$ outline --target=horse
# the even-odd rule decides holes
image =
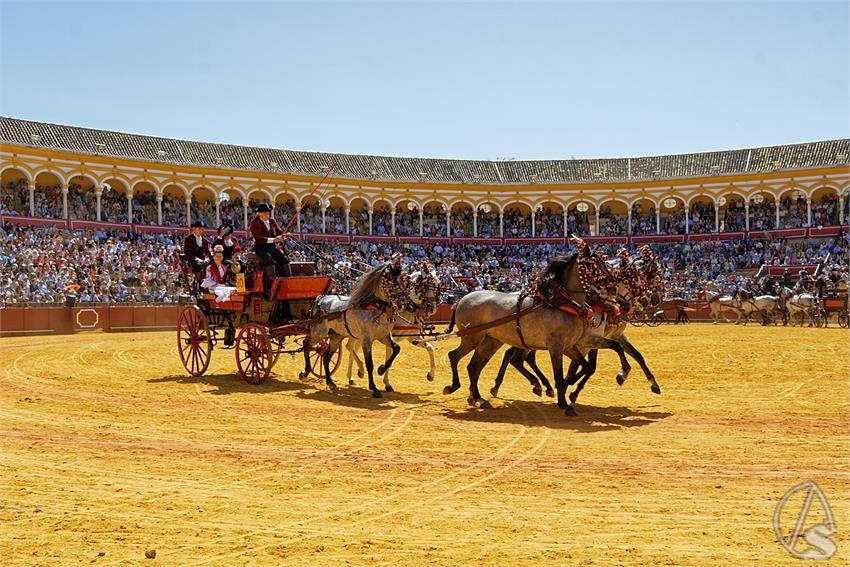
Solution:
[[[396,311],[393,331],[404,333],[416,332],[418,335],[405,335],[406,339],[412,344],[428,351],[430,362],[430,369],[426,376],[427,381],[434,381],[436,364],[433,346],[422,337],[426,328],[425,317],[432,315],[436,310],[439,297],[439,290],[440,282],[437,274],[428,268],[411,273],[410,278],[411,286],[408,304]],[[350,337],[346,343],[346,348],[349,353],[349,360],[347,371],[349,385],[353,385],[354,381],[352,373],[353,365],[355,362],[358,368],[357,373],[359,378],[363,376],[363,363],[356,353],[359,340]],[[386,391],[393,391],[389,378],[390,373],[388,369],[383,376]],[[388,348],[386,356],[391,356]]]
[[[707,290],[700,293],[700,298],[707,301],[713,321],[713,324],[717,324],[721,315],[724,310],[730,310],[735,312],[737,317],[735,323],[740,324],[742,312],[737,302],[732,296],[721,296],[718,292],[708,291]]]
[[[586,276],[580,274],[579,266],[604,270],[604,262],[593,254],[585,246],[585,251],[567,256],[557,256],[550,260],[544,272],[545,276],[552,276],[562,298],[566,298],[561,307],[536,302],[535,298],[522,292],[507,293],[490,290],[479,290],[466,295],[456,304],[447,333],[457,324],[461,344],[448,354],[452,370],[452,383],[444,388],[443,393],[448,395],[460,388],[458,364],[468,353],[475,351],[466,368],[470,382],[468,402],[471,406],[491,407],[481,396],[477,385],[481,370],[503,344],[534,350],[545,350],[549,352],[554,374],[558,405],[568,415],[576,415],[575,411],[566,401],[566,384],[563,370],[563,355],[586,364],[579,348],[604,348],[614,350],[620,358],[622,369],[617,381],[625,380],[631,368],[619,343],[591,333],[587,328],[585,307],[588,290],[596,290],[597,281],[582,281]]]
[[[744,324],[745,326],[756,312],[762,316],[762,324],[767,325],[772,319],[775,324],[775,314],[780,308],[780,297],[769,295],[760,295],[756,296],[753,292],[745,290],[738,290],[734,297],[737,301],[739,307],[744,315]]]
[[[800,293],[796,293],[787,287],[783,287],[780,292],[788,311],[792,326],[796,326],[794,319],[795,315],[800,314],[800,326],[804,326],[806,314],[810,320],[809,327],[813,326],[814,320],[813,311],[819,307],[818,300],[814,294],[806,292]]]
[[[330,360],[345,338],[354,338],[361,343],[372,397],[381,398],[382,394],[375,385],[373,375],[372,343],[376,341],[384,343],[391,352],[384,363],[377,368],[378,374],[382,376],[390,368],[400,349],[392,336],[395,319],[394,313],[407,294],[406,277],[398,260],[385,262],[361,276],[352,288],[350,296],[328,295],[318,297],[311,312],[309,332],[304,340],[304,351],[305,369],[300,375],[301,379],[305,379],[311,370],[309,355],[312,346],[328,337],[329,345],[323,357],[326,385],[333,390],[337,388],[330,375]]]

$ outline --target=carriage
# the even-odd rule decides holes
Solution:
[[[845,288],[843,292],[839,291],[835,291],[823,297],[822,309],[824,322],[827,323],[832,315],[836,313],[837,322],[840,327],[844,328],[848,328],[848,312],[850,308],[848,304],[848,294]]]
[[[236,366],[240,377],[248,383],[259,384],[267,378],[281,354],[295,354],[304,352],[304,345],[298,339],[309,335],[311,310],[318,296],[328,294],[335,284],[331,277],[316,272],[316,263],[292,263],[292,277],[276,277],[264,271],[261,263],[257,264],[256,259],[246,262],[245,286],[238,286],[224,302],[199,287],[192,271],[182,254],[174,253],[188,294],[188,304],[180,311],[177,328],[177,345],[181,362],[188,373],[194,377],[202,376],[208,368],[214,348],[220,344],[225,348],[234,350]],[[311,373],[319,378],[325,378],[322,358],[329,345],[326,339],[312,346],[309,355]],[[332,355],[330,370],[332,374],[340,363],[340,351]]]

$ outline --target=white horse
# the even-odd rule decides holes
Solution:
[[[814,321],[813,311],[819,307],[817,298],[812,294],[807,292],[801,293],[795,293],[786,287],[781,290],[789,316],[792,326],[796,326],[795,316],[800,314],[800,326],[804,326],[806,316],[808,316],[810,321],[808,326],[812,328]]]
[[[764,322],[773,320],[775,324],[775,315],[780,306],[780,297],[769,295],[764,295],[749,297],[747,292],[739,292],[735,299],[739,308],[744,315],[744,325],[746,325],[754,314],[760,314]]]
[[[736,315],[736,324],[740,323],[743,312],[737,300],[731,296],[721,296],[718,292],[704,291],[703,295],[709,306],[711,316],[714,324],[718,323],[720,318],[724,311],[733,311]]]
[[[393,331],[395,338],[404,338],[413,345],[424,349],[428,352],[430,361],[430,369],[426,376],[427,381],[433,381],[435,377],[436,360],[433,347],[424,337],[424,333],[428,326],[424,319],[436,311],[439,289],[439,279],[434,271],[422,270],[411,274],[410,306],[395,312],[395,323]],[[349,360],[347,368],[348,383],[353,386],[355,382],[352,373],[354,362],[358,366],[357,374],[360,379],[364,376],[364,363],[356,353],[360,343],[356,338],[349,338],[345,345],[349,355]],[[389,379],[389,369],[383,375],[384,386],[387,391],[393,391]],[[387,347],[387,356],[391,356],[391,349]]]

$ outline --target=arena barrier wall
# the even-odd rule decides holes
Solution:
[[[88,306],[63,307],[55,306],[11,307],[0,308],[0,337],[45,335],[54,334],[70,334],[78,332],[98,330],[109,332],[131,332],[176,329],[179,314],[183,306],[179,305],[152,306],[148,305],[123,305],[101,306]],[[440,304],[435,314],[428,320],[437,325],[436,332],[442,332],[442,325],[448,323],[451,316],[452,304]],[[706,302],[689,302],[690,307],[696,310],[687,312],[692,321],[710,321],[709,311]],[[675,311],[667,311],[667,316],[670,321],[675,321]]]

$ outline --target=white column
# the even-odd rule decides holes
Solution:
[[[632,209],[630,206],[628,209],[627,225],[627,229],[628,235],[632,235]]]
[[[685,214],[685,235],[689,234],[689,207],[686,206],[684,210]]]
[[[448,206],[446,212],[446,219],[447,223],[446,234],[447,237],[451,237],[451,210]]]
[[[68,193],[69,187],[67,183],[62,183],[60,187],[61,189],[62,200],[63,212],[62,214],[64,219],[68,219]]]
[[[535,210],[532,209],[531,216],[531,235],[533,239],[536,235],[536,214]]]
[[[844,223],[844,210],[845,198],[844,196],[840,196],[839,201],[839,213],[838,224],[840,225]]]
[[[807,197],[807,223],[809,227],[811,227],[812,221],[811,201],[811,197]]]
[[[189,197],[186,201],[186,224],[187,226],[191,225],[192,221],[191,212],[191,197]]]
[[[34,199],[34,195],[36,187],[36,183],[34,179],[28,182],[29,209],[29,217],[35,217]],[[843,199],[842,201],[843,205]]]
[[[775,228],[777,229],[781,227],[779,225],[780,221],[780,202],[778,198],[774,199],[775,205]]]
[[[394,209],[392,210],[391,211],[391,235],[394,236],[396,235],[395,221],[396,217],[396,210]]]
[[[660,223],[660,207],[656,207],[656,234],[661,234]]]
[[[563,227],[563,236],[565,239],[568,235],[568,230],[567,223],[568,213],[567,209],[563,209],[563,219],[562,223]]]
[[[243,202],[243,230],[248,230],[249,206],[247,200]]]
[[[598,236],[600,235],[600,216],[599,209],[595,207],[595,235]]]
[[[216,227],[221,226],[222,222],[221,221],[220,206],[221,202],[219,198],[217,196],[216,199],[215,203],[216,215]]]
[[[163,224],[162,219],[162,205],[163,195],[159,193],[156,194],[157,208],[157,225],[161,226]],[[98,198],[98,213],[100,210],[100,202]]]
[[[346,234],[350,234],[350,206],[346,206],[345,211],[345,226]]]
[[[500,211],[499,216],[499,234],[500,238],[504,238],[504,220],[503,211]]]
[[[127,200],[127,223],[132,225],[134,220],[133,215],[133,192],[129,191],[126,196]]]
[[[322,216],[322,226],[321,230],[324,235],[326,232],[326,204],[325,202],[321,202],[320,204]]]
[[[296,209],[295,213],[296,217],[296,222],[297,232],[301,234],[301,219],[300,206],[297,202],[296,205]],[[303,205],[303,203],[300,204]]]
[[[424,237],[424,221],[423,210],[424,209],[420,208],[418,209],[419,215],[419,233],[420,237]]]
[[[714,206],[714,216],[715,224],[714,222],[715,227],[714,229],[715,233],[719,233],[719,207],[715,201]]]
[[[473,237],[477,238],[478,234],[478,225],[477,220],[478,212],[477,214],[478,209],[474,207],[473,212]]]
[[[750,224],[749,205],[750,205],[749,201],[745,201],[745,228],[748,233],[750,230]]]
[[[373,233],[373,209],[370,205],[368,208],[368,234],[371,236]]]

